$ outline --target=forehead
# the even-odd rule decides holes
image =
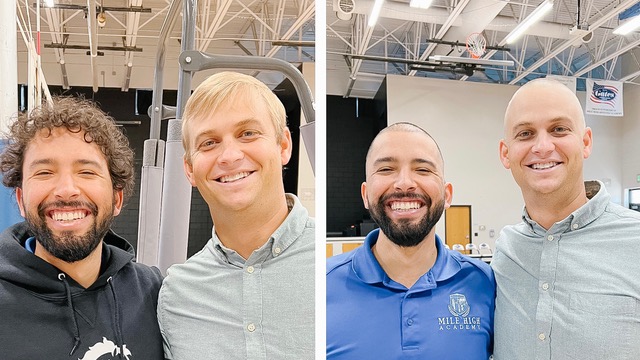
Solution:
[[[94,142],[89,142],[85,141],[85,131],[72,132],[63,127],[56,127],[51,130],[47,129],[42,129],[37,132],[34,137],[28,144],[24,152],[25,163],[30,160],[37,160],[43,158],[59,159],[61,160],[65,159],[90,158],[95,161],[106,164],[106,158],[100,147]]]
[[[565,85],[552,83],[543,83],[545,82],[521,88],[514,96],[509,104],[505,116],[505,132],[512,131],[523,124],[529,124],[531,125],[562,121],[567,122],[579,127],[584,125],[584,119],[581,105],[575,96]]]
[[[404,131],[392,131],[381,132],[374,140],[371,146],[371,149],[367,158],[367,169],[381,159],[392,159],[399,162],[411,162],[420,159],[428,160],[435,163],[439,168],[443,165],[440,153],[436,144],[432,138],[422,132]]]
[[[191,121],[189,126],[196,131],[204,129],[222,129],[228,126],[233,126],[245,120],[254,120],[255,123],[264,126],[272,123],[267,107],[262,97],[255,95],[249,96],[238,96],[232,97],[212,108]],[[272,124],[271,128],[276,129]],[[193,135],[197,136],[197,133]]]

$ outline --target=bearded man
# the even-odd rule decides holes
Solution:
[[[396,123],[382,130],[372,142],[366,157],[366,179],[361,188],[362,199],[372,218],[380,228],[368,234],[363,245],[356,250],[327,259],[326,287],[327,305],[327,359],[488,359],[492,353],[495,282],[492,271],[487,264],[447,249],[436,234],[434,227],[452,200],[452,185],[444,180],[444,161],[440,150],[434,139],[424,130],[410,123]]]

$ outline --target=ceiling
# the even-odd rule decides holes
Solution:
[[[18,26],[18,48],[19,82],[26,83],[29,56],[24,38],[31,36],[36,39],[38,19],[40,23],[42,68],[47,84],[67,87],[80,86],[92,86],[96,92],[102,87],[118,87],[124,90],[131,88],[152,88],[157,57],[159,36],[172,2],[168,0],[53,0],[54,8],[45,7],[43,0],[38,18],[36,0],[17,0],[17,18],[25,30],[24,37]],[[214,55],[227,54],[278,58],[296,64],[315,61],[313,42],[315,36],[315,1],[310,0],[184,0],[191,4],[197,2],[195,49]],[[166,61],[164,67],[164,88],[176,89],[179,75],[178,58],[181,48],[181,37],[183,1],[175,0],[178,6],[175,24],[166,44]],[[258,76],[273,88],[283,79],[283,75],[264,72]],[[91,56],[90,38],[95,28],[95,56]],[[99,26],[97,18],[102,8],[105,20],[104,26]]]
[[[622,81],[628,83],[640,83],[640,54],[638,50],[640,35],[637,31],[625,36],[614,35],[611,31],[620,23],[619,14],[636,4],[638,0],[582,0],[578,7],[578,0],[555,0],[553,9],[534,25],[515,43],[506,45],[505,36],[540,4],[543,0],[434,0],[430,8],[425,10],[411,8],[408,0],[385,0],[379,20],[373,28],[366,24],[375,0],[326,0],[327,31],[327,89],[329,93],[352,97],[370,98],[374,96],[386,74],[440,78],[456,80],[508,84],[522,84],[533,79],[551,74],[577,77],[578,89],[584,89],[584,79],[591,78]],[[487,39],[487,47],[494,47],[500,50],[490,50],[481,58],[514,61],[514,66],[483,65],[470,76],[436,66],[436,71],[415,70],[415,65],[429,63],[429,55],[469,56],[464,45],[468,36],[477,31]]]

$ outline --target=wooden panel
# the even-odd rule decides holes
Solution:
[[[362,245],[362,243],[343,243],[342,246],[342,253],[345,253],[349,251],[353,250]]]
[[[331,244],[326,244],[326,257],[328,258],[332,256],[333,256],[333,245]]]
[[[453,205],[445,211],[446,243],[452,250],[454,244],[461,244],[463,247],[471,242],[471,206],[465,205]],[[468,254],[466,250],[461,253]]]

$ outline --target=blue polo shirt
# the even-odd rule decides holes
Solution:
[[[380,359],[409,359],[486,360],[492,354],[493,340],[493,319],[495,292],[495,280],[489,265],[445,248],[436,235],[437,257],[434,266],[409,289],[389,278],[374,257],[370,247],[378,240],[379,228],[366,236],[364,245],[350,252],[327,259],[326,301],[327,360]]]

